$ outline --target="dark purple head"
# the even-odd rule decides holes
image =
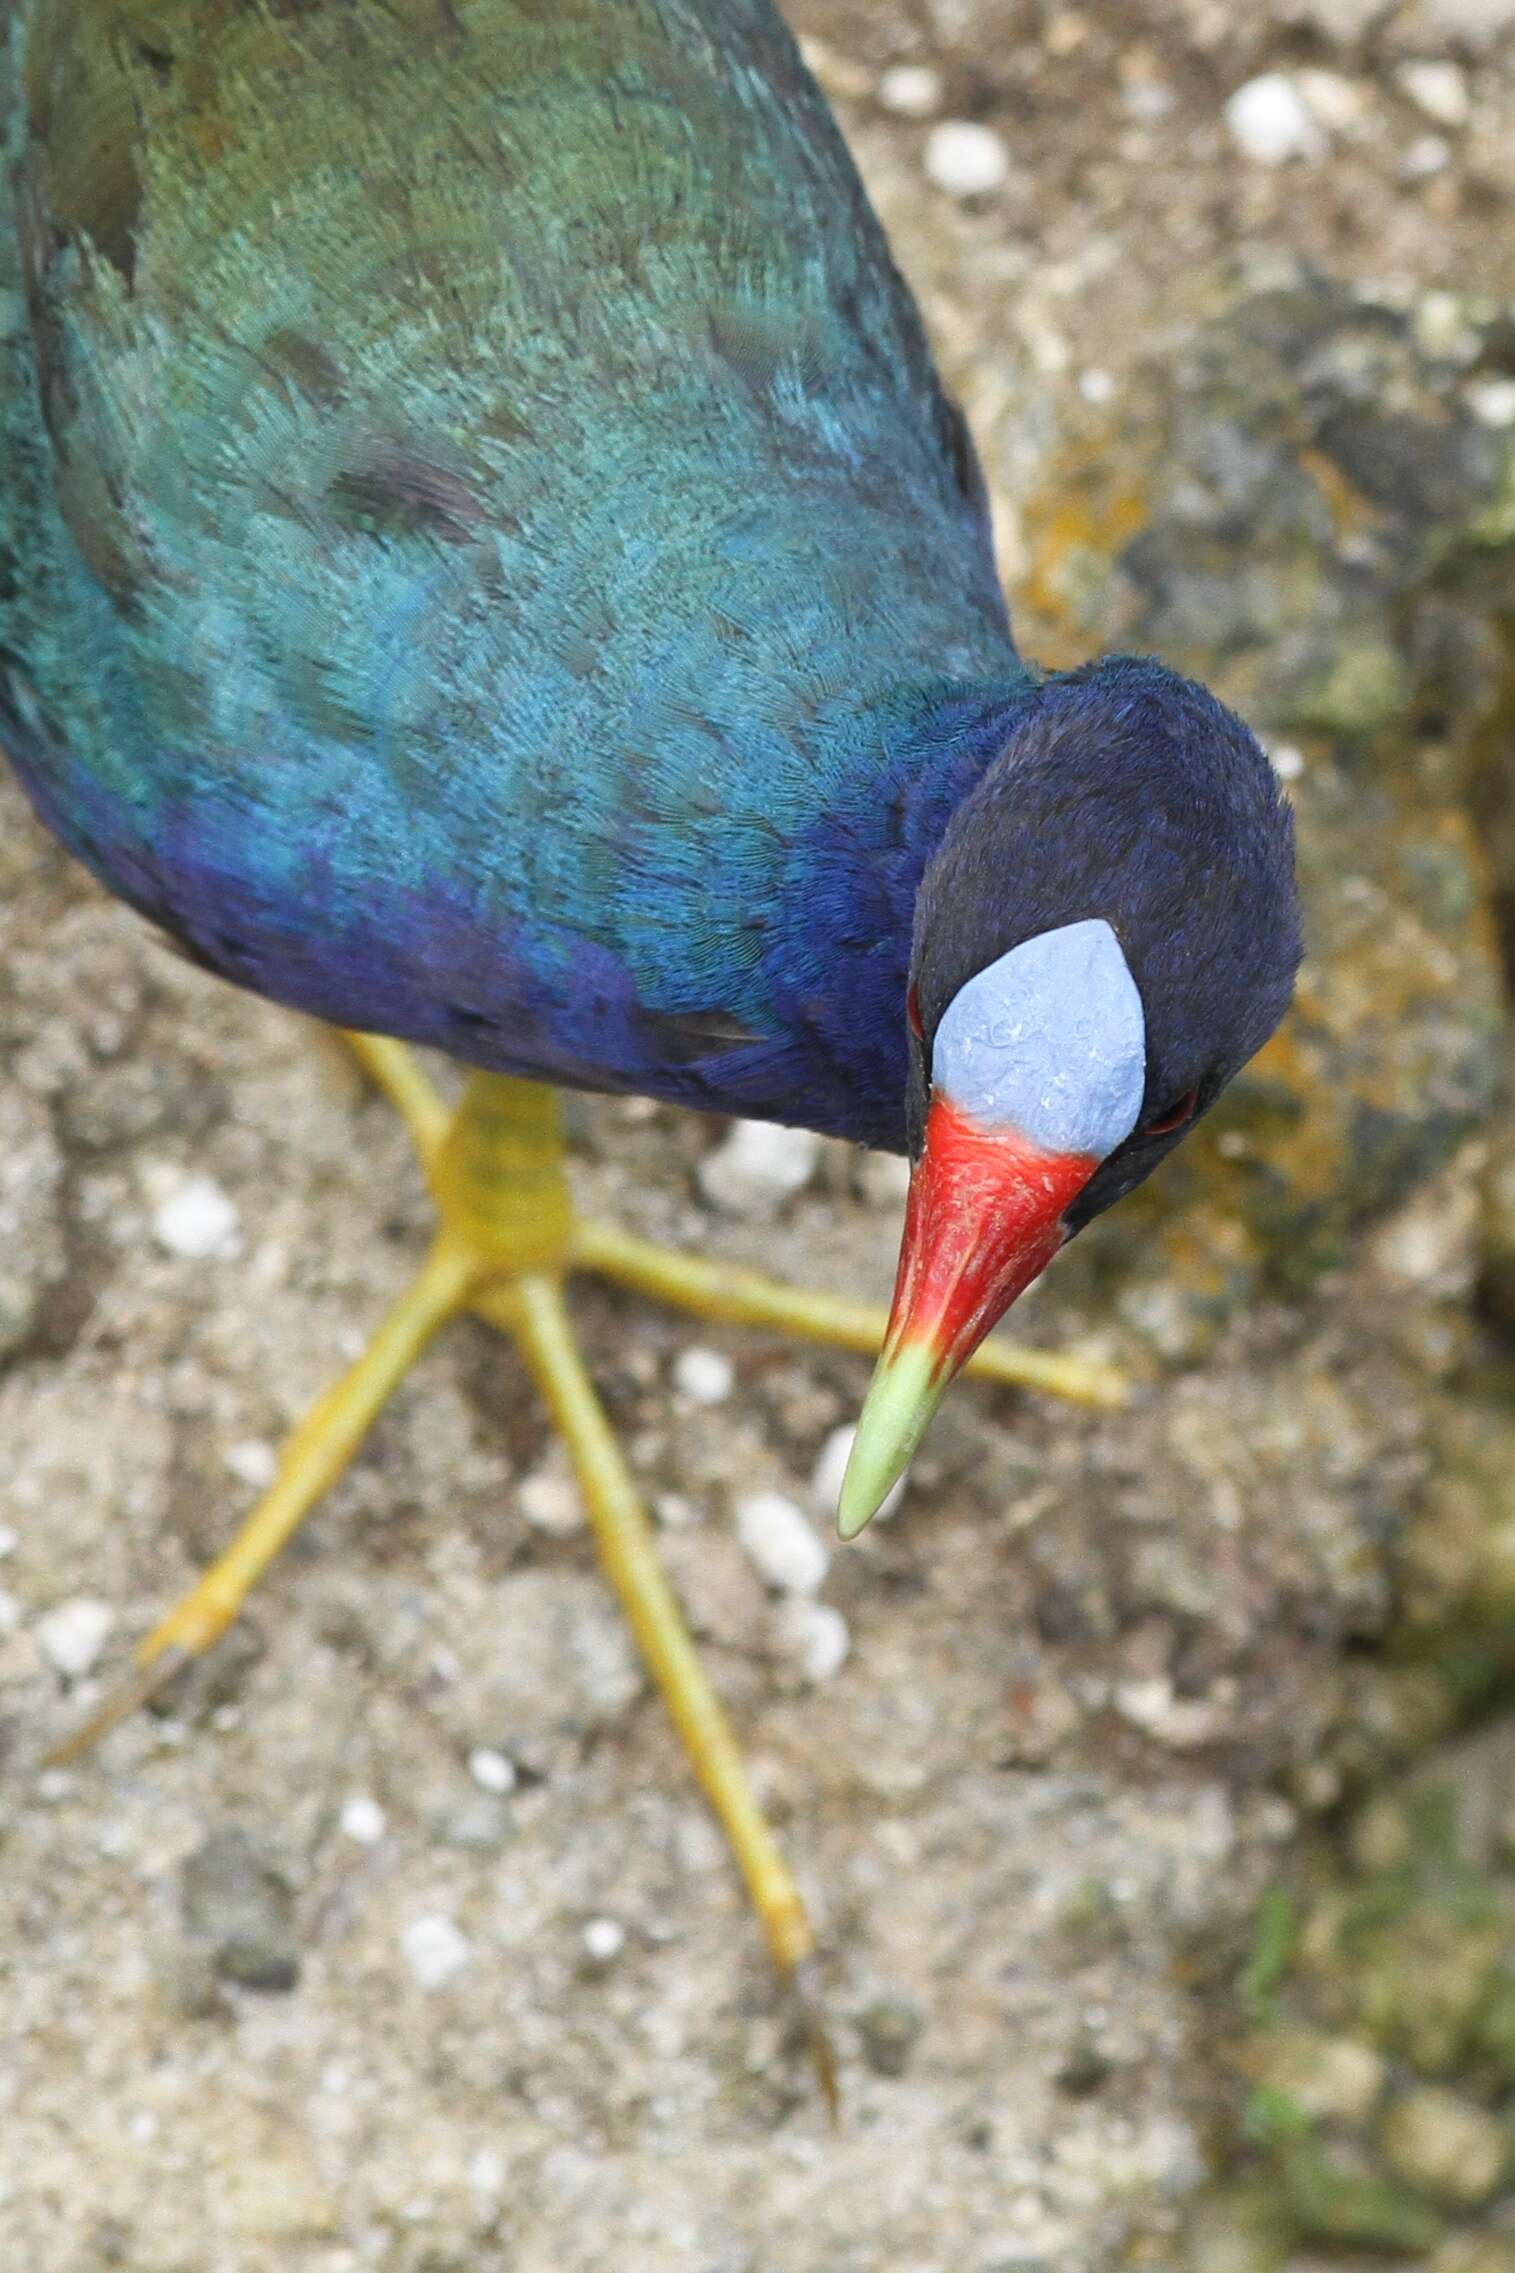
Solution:
[[[1300,950],[1291,814],[1257,738],[1206,690],[1151,661],[1115,657],[1046,682],[1018,705],[1005,750],[955,813],[918,893],[909,994],[911,1195],[891,1326],[843,1495],[843,1532],[859,1529],[905,1464],[947,1380],[1066,1238],[1146,1177],[1274,1030],[1289,1003]]]

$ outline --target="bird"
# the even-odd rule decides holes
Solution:
[[[655,1540],[573,1338],[562,1286],[581,1269],[696,1311],[880,1350],[840,1498],[839,1529],[854,1536],[902,1473],[948,1381],[966,1366],[1098,1403],[1119,1390],[1099,1369],[983,1339],[1065,1242],[1153,1172],[1282,1020],[1301,951],[1290,810],[1256,736],[1203,686],[1140,654],[1045,672],[1018,651],[997,570],[982,466],[831,112],[769,0],[270,0],[0,0],[0,741],[42,821],[103,884],[206,970],[340,1030],[412,1129],[440,1226],[415,1282],[293,1436],[273,1486],[221,1558],[152,1635],[91,1737],[216,1640],[434,1331],[469,1308],[513,1337],[568,1443],[606,1568],[742,1869],[780,1971],[809,1994],[817,1938],[657,1560]],[[573,1210],[558,1100],[568,1087],[795,1125],[907,1156],[911,1178],[889,1313],[656,1246]],[[412,1044],[468,1068],[458,1106],[443,1104]]]

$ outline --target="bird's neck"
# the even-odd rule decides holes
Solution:
[[[843,787],[795,844],[785,870],[784,913],[771,929],[765,972],[770,1000],[793,1032],[805,1036],[814,1125],[887,1149],[903,1149],[907,1058],[905,1004],[916,899],[922,877],[956,810],[1003,751],[1037,682],[1014,659],[1002,678],[889,687],[874,700],[817,723],[828,736],[873,754],[873,764],[844,762],[827,769]]]

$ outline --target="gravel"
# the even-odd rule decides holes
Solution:
[[[734,1505],[733,1514],[737,1538],[763,1581],[778,1592],[811,1594],[824,1583],[830,1564],[830,1553],[799,1506],[778,1492],[765,1491],[741,1495]]]
[[[680,1395],[699,1406],[712,1407],[721,1405],[731,1396],[735,1383],[735,1370],[731,1361],[724,1353],[700,1346],[693,1346],[679,1353],[672,1367],[673,1385]]]
[[[927,137],[924,152],[925,171],[933,184],[955,198],[966,199],[986,196],[1002,186],[1009,174],[1009,152],[995,130],[970,120],[945,120],[934,126]]]
[[[445,1988],[467,1969],[473,1957],[471,1945],[454,1920],[443,1912],[426,1912],[412,1919],[404,1928],[401,1937],[402,1952],[412,1975],[419,1987],[429,1993]]]
[[[1232,94],[1225,105],[1226,123],[1234,143],[1243,156],[1259,165],[1280,166],[1296,160],[1318,160],[1326,156],[1330,142],[1316,111],[1295,78],[1280,72],[1268,72],[1245,83]]]
[[[165,1253],[186,1260],[204,1260],[235,1255],[239,1245],[239,1218],[236,1206],[216,1182],[200,1175],[180,1179],[173,1170],[165,1170],[152,1181],[168,1187],[154,1209],[151,1225],[153,1237]]]
[[[39,1620],[34,1633],[44,1655],[58,1673],[72,1681],[84,1678],[95,1669],[114,1624],[116,1615],[109,1604],[87,1598],[74,1598],[61,1603]]]
[[[812,1132],[756,1122],[736,1121],[720,1144],[700,1161],[697,1183],[706,1199],[722,1213],[759,1222],[773,1220],[785,1203],[803,1191],[812,1179],[820,1158],[820,1140]]]

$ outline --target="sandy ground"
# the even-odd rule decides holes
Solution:
[[[1150,1313],[1045,1293],[1027,1329],[1130,1362],[1154,1384],[1135,1414],[1091,1422],[1037,1401],[962,1391],[899,1518],[832,1563],[822,1590],[851,1647],[824,1675],[733,1535],[733,1501],[771,1487],[825,1525],[811,1476],[867,1378],[863,1363],[702,1329],[587,1287],[576,1305],[591,1360],[663,1526],[669,1556],[824,1931],[847,2119],[830,2137],[729,1867],[597,1578],[541,1418],[509,1357],[480,1326],[450,1330],[217,1658],[80,1768],[35,1779],[34,1762],[249,1505],[281,1435],[414,1267],[428,1222],[420,1179],[394,1120],[320,1036],[181,967],[64,861],[0,786],[0,2044],[0,2220],[5,2262],[35,2273],[493,2273],[1076,2273],[1177,2264],[1182,2203],[1206,2173],[1208,2051],[1191,1953],[1243,1927],[1296,1822],[1271,1776],[1341,1640],[1384,1616],[1375,1527],[1416,1452],[1393,1367],[1434,1354],[1436,1275],[1378,1248],[1306,1307],[1234,1321],[1199,1369],[1167,1368]],[[1011,575],[1026,569],[1017,486],[1241,256],[1300,250],[1347,277],[1501,295],[1515,287],[1513,86],[1499,5],[1433,0],[1396,12],[1310,0],[1245,12],[1194,0],[1072,8],[810,0],[799,18],[991,459]],[[581,1188],[637,1225],[828,1284],[886,1291],[899,1202],[896,1182],[831,1149],[774,1224],[711,1211],[695,1171],[721,1132],[637,1105],[573,1105]],[[1281,167],[1242,154],[1225,105],[1268,71],[1309,93],[1310,155]],[[941,121],[988,126],[1004,170],[981,194],[954,195]],[[1358,1346],[1387,1274],[1412,1325],[1388,1355]],[[708,1405],[679,1388],[695,1345],[730,1360],[730,1390]]]

